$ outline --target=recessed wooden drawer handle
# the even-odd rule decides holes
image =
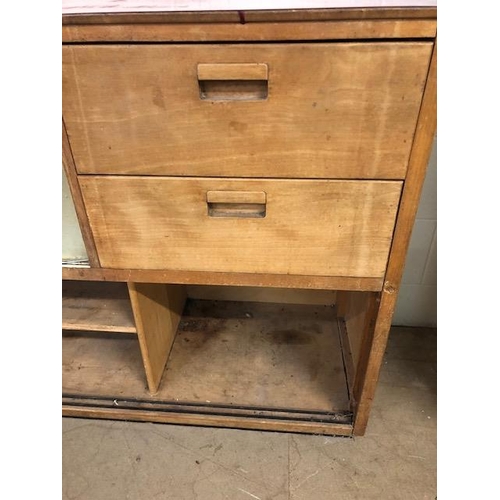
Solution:
[[[268,94],[268,68],[267,64],[259,63],[223,63],[219,64],[198,64],[197,69],[197,73],[201,100],[245,101],[246,100],[263,100],[267,98]]]
[[[266,192],[237,191],[207,191],[208,216],[213,217],[226,217],[249,218],[264,218],[266,214]]]

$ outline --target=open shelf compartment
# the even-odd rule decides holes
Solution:
[[[67,415],[143,420],[202,425],[213,425],[349,435],[352,427],[352,412],[337,318],[334,305],[307,305],[187,299],[158,392],[152,396],[148,391],[140,350],[130,337],[106,334],[99,336],[67,335],[63,337],[63,406]]]
[[[83,331],[127,333],[137,333],[126,283],[112,282],[68,281],[62,281],[62,330]]]

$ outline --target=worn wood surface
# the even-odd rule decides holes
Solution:
[[[262,191],[229,191],[207,191],[206,198],[207,203],[241,204],[266,204],[266,193]]]
[[[186,299],[185,287],[178,285],[128,283],[132,307],[136,323],[143,362],[150,392],[153,394],[157,393],[164,369],[173,344]]]
[[[355,375],[353,387],[351,394],[351,401],[353,409],[357,414],[361,396],[361,389],[367,376],[368,362],[371,352],[373,342],[374,328],[379,310],[381,297],[381,292],[373,292],[371,293],[366,293],[363,316],[363,322],[357,324],[351,320],[350,328],[350,332],[358,342],[358,346],[356,355],[357,357],[355,368]],[[358,332],[354,329],[358,325]]]
[[[339,290],[337,293],[336,301],[335,306],[336,304],[337,315],[341,318],[345,318],[345,316],[347,309],[349,305],[349,294],[347,291]]]
[[[267,99],[268,95],[268,84],[267,80],[199,80],[200,99],[211,102],[221,101],[226,103],[235,102],[263,101]]]
[[[336,292],[331,290],[317,290],[274,288],[244,287],[224,286],[209,286],[189,285],[187,288],[187,297],[194,299],[242,301],[265,302],[295,304],[333,305],[336,301]]]
[[[166,269],[197,271],[377,277],[384,275],[402,183],[394,181],[345,181],[267,180],[94,176],[84,176],[80,180],[90,222],[96,242],[101,263],[105,268]],[[208,216],[206,193],[213,190],[244,191],[264,191],[267,197],[265,218],[217,218]],[[364,224],[358,223],[361,216]]]
[[[260,63],[234,63],[226,64],[228,63],[205,64],[197,64],[197,76],[199,80],[268,80],[268,65]]]
[[[372,9],[368,8],[348,9],[316,9],[298,10],[230,11],[170,12],[84,13],[70,13],[62,15],[62,25],[90,25],[94,24],[106,25],[115,24],[122,25],[127,24],[200,23],[216,24],[227,23],[243,24],[250,23],[306,22],[353,20],[378,20],[397,19],[401,20],[422,19],[436,21],[437,15],[437,9],[432,7],[428,8],[421,7],[419,8],[384,8]]]
[[[214,416],[222,414],[228,416],[240,416],[279,419],[287,418],[292,419],[343,424],[352,424],[352,411],[335,411],[327,413],[321,412],[280,409],[269,409],[246,407],[241,407],[233,405],[219,405],[211,403],[204,403],[194,404],[143,399],[135,399],[131,400],[119,398],[101,397],[91,397],[72,395],[62,395],[62,405],[72,405],[95,406],[104,408],[111,407],[118,407],[123,410],[148,410],[167,412],[184,412]]]
[[[246,22],[274,22],[297,21],[315,21],[367,19],[427,19],[432,20],[437,18],[437,8],[434,6],[417,6],[400,8],[395,6],[388,8],[381,7],[373,8],[368,7],[342,8],[338,2],[335,2],[335,8],[331,9],[312,9],[309,4],[307,9],[285,10],[282,9],[278,10],[270,9],[268,4],[266,10],[247,10],[244,17]]]
[[[404,188],[396,225],[385,281],[377,314],[377,318],[373,329],[371,346],[365,365],[365,377],[355,385],[355,397],[359,404],[355,421],[354,431],[355,435],[361,435],[365,432],[372,403],[384,354],[405,262],[406,255],[417,210],[433,139],[436,128],[437,44],[434,49],[417,128],[412,150],[407,177]]]
[[[62,409],[62,415],[69,417],[96,418],[105,419],[152,422],[173,424],[246,429],[289,432],[319,434],[327,435],[352,436],[352,424],[325,423],[285,419],[273,419],[257,418],[249,416],[232,416],[222,415],[216,416],[203,414],[199,415],[182,412],[183,413],[138,410],[132,409],[109,408],[91,407],[93,402],[89,401],[89,406],[80,406],[64,405]]]
[[[343,315],[346,325],[346,329],[353,360],[354,367],[357,368],[361,355],[363,340],[368,334],[367,332],[370,327],[373,316],[377,293],[371,292],[347,292],[349,297],[349,303]]]
[[[73,335],[63,338],[63,393],[68,395],[106,397],[192,404],[206,404],[307,411],[349,411],[349,403],[334,308],[327,306],[317,306],[205,301],[190,301],[181,322],[161,385],[156,395],[149,395],[146,387],[140,351],[134,338],[121,336],[99,338]]]
[[[433,38],[436,34],[436,19],[377,19],[375,20],[346,20],[314,22],[271,22],[238,24],[232,23],[190,23],[168,24],[163,23],[83,24],[62,25],[62,43],[113,42],[189,42],[232,41],[275,41],[336,40],[357,39],[361,40],[372,39],[394,39]]]
[[[348,391],[349,405],[350,410],[354,409],[353,401],[352,397],[355,377],[355,368],[350,344],[347,332],[345,321],[342,317],[337,317],[337,326],[339,333],[339,337],[341,352],[343,359],[343,364],[346,378],[346,382]]]
[[[247,286],[254,287],[285,288],[291,289],[296,288],[322,290],[349,290],[380,291],[384,280],[380,278],[363,278],[336,276],[284,275],[248,273],[223,273],[188,271],[162,270],[118,269],[101,269],[62,268],[62,278],[70,280],[121,281],[127,282],[129,281],[155,283],[187,284],[198,285],[217,285],[243,287]]]
[[[137,333],[126,285],[121,283],[72,281],[63,281],[62,290],[62,330]]]
[[[63,112],[78,173],[202,176],[285,177],[300,178],[355,178],[402,179],[405,175],[432,46],[429,42],[385,43],[206,45],[98,45],[64,46],[63,51]],[[197,71],[200,61],[211,65],[258,64],[269,66],[268,99],[247,102],[243,100],[216,102],[201,99]]]
[[[78,178],[70,145],[68,139],[65,125],[63,121],[62,126],[62,163],[70,191],[78,221],[86,251],[89,262],[92,267],[99,267],[100,265],[92,234],[89,225],[85,207],[78,182]]]
[[[349,336],[349,329],[344,330],[341,339],[344,349],[335,348],[336,355],[343,352],[345,361],[339,365],[346,373],[353,396],[350,403],[355,403],[356,416],[354,434],[362,435],[365,431],[371,404],[373,398],[403,269],[405,257],[417,206],[435,124],[436,53],[435,52],[414,141],[392,143],[393,152],[400,154],[405,147],[406,154],[403,167],[400,160],[384,162],[381,156],[393,154],[381,147],[372,148],[378,157],[363,156],[358,149],[348,149],[343,158],[334,147],[333,151],[337,156],[335,162],[321,161],[322,155],[332,157],[331,143],[325,150],[298,152],[302,157],[302,165],[293,166],[293,159],[271,177],[303,176],[318,176],[317,172],[323,170],[326,176],[344,176],[350,160],[354,169],[369,173],[360,175],[349,169],[347,176],[355,179],[364,177],[373,178],[402,179],[406,176],[402,199],[382,293],[359,295],[352,303],[350,294],[343,291],[350,290],[382,291],[382,274],[377,277],[306,275],[272,275],[268,273],[237,273],[166,269],[153,270],[135,269],[63,269],[63,276],[76,280],[89,279],[130,281],[131,277],[139,281],[149,282],[211,284],[216,283],[236,286],[238,291],[242,285],[277,287],[276,292],[283,287],[297,287],[339,290],[339,310],[344,310],[351,327],[352,340]],[[243,41],[260,42],[269,41],[344,40],[349,38],[363,40],[379,38],[389,39],[394,38],[402,39],[407,37],[416,39],[433,38],[436,30],[435,9],[380,9],[338,10],[291,12],[276,11],[272,12],[208,12],[203,14],[179,12],[168,14],[145,14],[141,21],[140,14],[72,16],[63,16],[63,42],[78,42],[93,41],[110,42],[145,41],[188,42]],[[76,103],[71,126],[75,127],[76,133],[70,133],[72,144],[76,137],[78,154],[77,163],[85,163],[84,169],[94,161],[92,168],[98,168],[100,172],[109,173],[109,164],[118,165],[113,155],[120,158],[136,159],[131,169],[139,169],[145,167],[139,162],[145,157],[140,150],[143,145],[147,145],[147,159],[152,169],[149,173],[160,176],[168,167],[168,174],[189,175],[239,176],[244,175],[244,166],[233,173],[234,165],[240,161],[238,146],[232,149],[237,152],[234,159],[222,149],[217,150],[217,140],[207,141],[205,150],[209,151],[214,147],[208,158],[198,163],[189,161],[189,152],[176,159],[164,147],[166,136],[170,140],[179,140],[175,135],[180,131],[181,141],[189,127],[183,132],[181,127],[169,129],[162,137],[163,128],[155,137],[155,126],[149,127],[150,123],[161,123],[161,117],[167,116],[161,105],[162,99],[165,107],[165,95],[169,99],[179,99],[176,95],[166,94],[158,81],[159,94],[154,94],[156,88],[148,87],[149,95],[134,95],[129,108],[122,106],[123,114],[113,115],[118,107],[113,97],[121,93],[108,92],[108,99],[99,95],[100,90],[92,87],[92,83],[83,81],[77,71],[71,74],[77,66],[75,60],[81,67],[82,57],[73,55],[83,47],[72,46],[72,60],[65,75],[66,82],[73,80],[73,96],[83,100]],[[105,408],[72,406],[69,400],[65,403],[64,414],[102,418],[134,419],[199,425],[232,426],[247,428],[262,428],[303,432],[328,432],[332,425],[349,435],[353,429],[350,425],[300,421],[290,414],[289,420],[257,418],[251,409],[246,415],[203,415],[190,413],[185,411],[190,402],[181,402],[182,411],[160,411],[159,400],[148,395],[141,358],[136,339],[131,336],[117,336],[113,338],[91,339],[83,337],[81,341],[66,332],[63,343],[63,387],[74,389],[86,399],[89,387],[101,397],[108,398],[113,395],[106,391],[111,388],[116,397],[130,394],[130,385],[148,401],[156,402],[159,408],[139,409]],[[199,348],[217,359],[228,343],[237,350],[244,348],[239,343],[225,336],[224,327],[217,331],[221,321],[226,324],[244,319],[233,318],[209,317],[205,308],[199,316],[190,316],[181,335],[188,339],[185,345],[197,341],[203,343]],[[359,109],[361,114],[365,113],[359,123],[363,126],[371,116],[378,116],[371,126],[378,134],[376,141],[383,141],[384,134],[390,134],[393,127],[401,132],[401,139],[413,135],[419,103],[415,100],[412,128],[402,126],[406,116],[403,109],[406,104],[397,103],[403,111],[401,115],[395,115],[395,121],[380,122],[380,116],[387,117],[387,110],[382,100],[367,99]],[[425,76],[426,61],[420,66],[410,63],[401,77],[394,74],[396,70],[386,61],[386,64],[378,64],[383,81],[395,81],[398,85],[385,95],[385,99],[391,99],[403,79],[417,94],[421,91]],[[224,133],[233,141],[230,145],[239,145],[236,139],[249,136],[255,121],[245,122],[252,117],[247,108],[233,117],[228,110],[235,102],[211,102],[207,99],[204,103],[217,111],[224,110],[234,124],[219,132],[220,136]],[[269,92],[267,100],[241,103],[251,107],[273,103],[274,96],[273,63],[269,67]],[[115,135],[127,137],[123,142],[99,143],[99,137],[114,137],[109,131],[114,126],[124,128]],[[175,344],[180,350],[179,360],[183,355],[187,361],[178,364],[183,368],[175,371],[180,374],[192,360],[193,350],[178,347],[179,337]],[[129,61],[125,58],[115,66],[115,80],[120,84],[123,72],[127,74]],[[307,397],[317,397],[318,386],[312,389],[305,384],[298,391],[304,390],[309,394],[301,399],[309,407],[314,407],[314,402]],[[197,61],[204,64],[225,63],[267,63],[261,60],[240,60],[236,58],[232,61],[206,60]],[[268,176],[278,165],[271,159],[265,173],[254,172],[250,163],[249,176]],[[351,353],[351,358],[358,357],[354,385],[352,372],[354,360],[350,364],[348,352],[351,348],[351,342],[358,346],[357,353]],[[336,65],[334,74],[343,74],[347,83],[356,72]],[[215,334],[206,338],[195,331],[200,322],[206,321],[198,329],[211,332],[209,324],[216,325]],[[234,387],[228,380],[226,387],[226,394],[222,393],[219,404],[225,404]],[[99,100],[97,108],[103,106],[104,111],[101,115],[86,99],[94,99],[96,95]],[[133,109],[145,109],[150,116],[133,116],[128,112]],[[431,46],[409,40],[403,45],[427,46],[427,60],[429,60]],[[116,167],[116,173],[133,173],[139,170],[125,171],[130,166],[121,164]],[[185,101],[179,110],[185,112],[194,108],[193,101]],[[212,337],[225,339],[216,350],[212,351]],[[355,133],[351,133],[343,139],[345,145],[360,134],[357,128]],[[309,73],[302,68],[297,77],[302,88],[307,80],[299,80]],[[214,166],[218,153],[222,159],[223,173]],[[356,95],[347,110],[351,112],[360,101]],[[368,62],[365,66],[361,65],[363,75],[373,70]],[[247,347],[259,336],[246,335]],[[310,130],[315,130],[316,122],[322,122],[316,118],[310,121]],[[277,151],[276,157],[283,153],[293,155],[289,145],[287,150]],[[198,119],[198,127],[210,122],[210,115],[203,121]],[[255,388],[267,387],[261,380],[254,382]],[[123,367],[127,367],[127,387],[123,380]],[[116,349],[110,347],[109,342],[118,343],[124,348]],[[375,102],[379,102],[379,108],[373,110],[366,108]],[[180,393],[188,394],[192,387],[187,390],[180,383]],[[89,59],[84,63],[93,70],[95,63]],[[317,78],[313,65],[305,69],[312,69],[310,78]],[[74,163],[72,167],[75,185],[78,187]],[[313,44],[290,43],[294,50],[299,46]],[[197,395],[196,404],[203,404],[203,396]],[[121,87],[122,98],[131,88]],[[200,99],[200,89],[193,69],[198,95]],[[75,359],[79,356],[87,362],[77,364]],[[176,384],[174,376],[174,382],[165,386],[175,390]],[[291,89],[285,88],[292,98],[297,97]],[[247,369],[239,366],[232,368],[228,365],[232,371]],[[63,145],[64,149],[71,154],[69,144]],[[357,316],[350,307],[362,311]],[[284,130],[289,134],[291,127],[289,123]],[[399,97],[406,100],[408,94],[402,93]],[[179,85],[179,77],[174,83],[184,88],[186,84]],[[346,396],[346,410],[351,409]],[[262,99],[263,94],[259,92],[253,93]],[[88,133],[92,140],[82,139]],[[234,336],[236,330],[233,325],[230,330]],[[335,136],[332,140],[337,144],[341,144]],[[316,136],[311,142],[317,145],[318,141]],[[243,150],[244,155],[249,158],[249,151]],[[224,289],[221,293],[226,295],[230,288]],[[307,101],[308,96],[300,95],[301,99]],[[220,114],[214,116],[220,124]],[[213,369],[211,362],[205,370]],[[204,379],[205,386],[210,388],[210,384]],[[173,121],[178,125],[177,113]],[[404,173],[392,175],[388,171]],[[323,22],[312,22],[321,17]],[[299,144],[295,139],[288,144]],[[187,173],[183,168],[194,169]],[[388,42],[384,41],[384,45],[395,45]],[[131,132],[129,137],[122,130]],[[287,346],[281,341],[282,350]],[[331,356],[331,349],[324,347]],[[316,102],[318,109],[319,99],[308,103]],[[213,170],[203,174],[206,168]],[[289,386],[282,384],[286,392]],[[359,211],[358,220],[364,213]],[[155,213],[155,218],[164,216]],[[304,378],[306,373],[298,371]],[[256,401],[261,394],[254,395]],[[141,137],[141,130],[147,132]],[[286,121],[277,126],[285,126]],[[181,142],[175,146],[179,150]],[[137,241],[137,233],[132,240]],[[287,361],[291,356],[283,356]],[[165,378],[171,375],[166,371]],[[219,398],[220,394],[216,393],[214,397]],[[312,163],[314,172],[310,173]],[[345,386],[346,382],[344,373],[343,381]],[[247,125],[245,130],[240,124]],[[284,44],[272,44],[277,47]],[[412,76],[417,79],[410,82]],[[314,61],[314,56],[307,59]],[[413,72],[418,69],[418,76]],[[155,105],[150,104],[156,99]],[[138,61],[136,67],[141,67]],[[345,118],[340,123],[345,124]],[[327,80],[331,84],[332,78]],[[275,407],[275,411],[282,411]]]
[[[357,411],[359,392],[359,388],[365,378],[368,359],[372,345],[373,333],[373,329],[377,316],[380,298],[380,293],[376,292],[367,292],[359,293],[345,292],[349,297],[349,303],[346,312],[344,316],[345,320],[347,339],[352,355],[354,370],[354,377],[350,394],[352,410]]]
[[[360,292],[338,291],[336,306],[341,337],[342,350],[348,383],[351,408],[356,413],[358,402],[356,398],[360,391],[356,389],[365,376],[367,360],[370,352],[374,322],[376,318],[380,294],[375,292]]]

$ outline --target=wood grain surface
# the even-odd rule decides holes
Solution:
[[[109,268],[164,269],[199,271],[377,277],[384,275],[402,183],[394,181],[346,181],[266,180],[92,176],[83,176],[80,181],[101,264]],[[261,191],[267,194],[265,218],[209,217],[206,199],[207,191]]]
[[[359,404],[355,420],[354,433],[358,435],[363,435],[366,429],[390,329],[411,235],[431,150],[437,122],[437,43],[435,44],[415,137],[413,144],[407,179],[404,187],[383,289],[373,328],[370,333],[370,345],[363,368],[364,376],[359,378],[354,389],[355,397]]]
[[[385,2],[382,8],[355,0],[332,5],[332,1],[254,3],[214,0],[146,4],[141,0],[119,0],[110,7],[99,1],[63,0],[63,161],[93,269],[63,269],[63,276],[72,280],[63,296],[63,328],[82,331],[63,331],[63,415],[346,435],[364,435],[376,388],[436,124],[436,1]],[[198,286],[189,290],[192,296],[226,301],[189,300],[182,317],[186,288],[175,284],[219,284],[213,295]],[[307,300],[317,305],[296,305],[301,293],[296,288],[317,290]],[[128,282],[135,318],[130,322],[131,311],[124,283],[104,283],[109,280]],[[87,289],[91,278],[102,292],[97,301]],[[261,303],[229,302],[235,286],[234,299],[260,297]],[[268,303],[282,295],[292,305]],[[329,303],[334,294],[341,320]],[[139,336],[114,334],[126,330]]]
[[[355,178],[404,179],[432,46],[430,42],[382,43],[210,45],[108,45],[63,46],[63,112],[78,173],[198,176],[218,176],[320,178]],[[264,64],[269,68],[268,99],[247,101],[239,99],[216,102],[201,98],[197,69],[200,62],[212,64]]]
[[[252,410],[246,415],[237,416],[223,415],[197,414],[193,412],[173,412],[155,411],[154,408],[147,410],[108,407],[108,408],[92,406],[96,403],[92,399],[85,401],[87,405],[72,406],[71,403],[63,405],[62,416],[73,417],[107,419],[132,421],[153,422],[159,423],[202,426],[274,431],[317,434],[337,436],[352,436],[352,425],[326,422],[318,422],[306,421],[297,417],[293,419],[285,415],[283,419],[275,418],[259,418],[254,416]]]
[[[251,23],[200,23],[196,22],[172,24],[168,22],[148,23],[143,24],[134,14],[134,22],[127,21],[121,24],[116,24],[107,22],[95,24],[69,24],[62,27],[62,43],[117,42],[185,42],[278,41],[313,41],[336,40],[403,39],[432,38],[436,36],[436,19],[399,19],[347,20],[314,22],[273,22]]]
[[[244,287],[226,286],[209,286],[191,285],[186,287],[188,298],[196,299],[241,301],[283,303],[294,304],[335,305],[337,292],[329,290],[317,290],[274,288]]]
[[[185,287],[177,285],[132,283],[128,283],[132,307],[136,323],[142,357],[149,388],[151,394],[157,393],[164,369],[173,344],[186,299],[186,292]]]
[[[91,282],[77,281],[63,281],[62,290],[62,330],[133,333],[137,331],[128,294],[127,287],[124,283]]]
[[[373,326],[372,322],[374,318],[374,312],[377,294],[373,292],[348,292],[349,299],[349,303],[344,315],[348,339],[352,355],[354,367],[356,372],[362,353],[365,340],[368,336],[367,330]]]
[[[200,285],[217,285],[241,287],[249,286],[253,287],[286,288],[290,290],[296,288],[312,290],[340,290],[381,291],[383,283],[383,278],[364,278],[337,276],[285,275],[249,273],[222,273],[202,271],[150,270],[138,269],[62,268],[62,278],[69,280],[84,280],[107,281],[161,283]]]
[[[276,9],[233,11],[196,11],[114,12],[62,13],[62,24],[67,26],[88,25],[138,24],[193,23],[219,24],[224,23],[240,24],[244,25],[250,23],[280,23],[285,22],[304,23],[355,20],[403,20],[407,21],[420,19],[434,21],[434,32],[437,15],[437,7],[407,7],[399,8],[395,7],[387,8],[382,7],[378,8],[346,8],[324,9]]]
[[[334,308],[330,306],[320,306],[204,301],[188,301],[158,392],[152,395],[148,391],[139,347],[136,339],[130,336],[98,336],[70,335],[63,337],[63,391],[64,395],[120,398],[130,400],[159,401],[177,403],[211,405],[295,411],[349,411],[349,402]]]

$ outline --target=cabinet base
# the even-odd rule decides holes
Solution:
[[[333,306],[199,300],[188,300],[181,319],[167,365],[158,392],[150,395],[145,383],[139,346],[136,336],[98,332],[65,332],[63,339],[63,416],[160,422],[177,424],[339,435],[351,435],[353,419],[337,317]]]
[[[339,436],[352,436],[352,415],[348,412],[339,412],[328,415],[319,413],[314,414],[283,411],[268,411],[249,408],[226,408],[211,406],[197,406],[165,404],[158,402],[149,403],[134,401],[103,400],[65,397],[63,401],[62,416],[89,418],[135,421],[214,427],[236,428],[241,429],[317,434]]]

